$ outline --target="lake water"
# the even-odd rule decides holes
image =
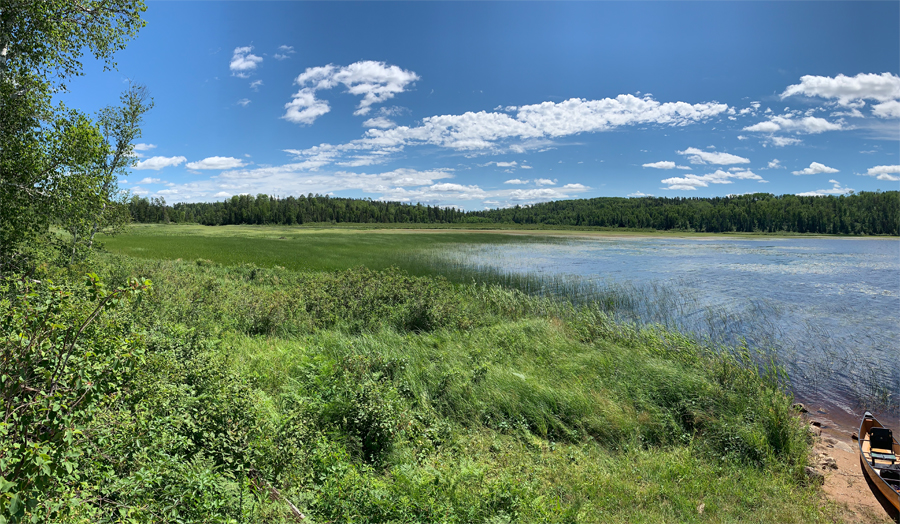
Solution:
[[[661,322],[717,340],[734,343],[737,337],[746,337],[751,347],[776,348],[781,362],[788,369],[796,397],[850,422],[864,406],[897,414],[900,397],[900,241],[893,239],[808,238],[748,239],[605,237],[557,238],[535,241],[463,247],[446,254],[467,265],[494,268],[504,272],[563,277],[593,286],[620,287],[644,297],[646,307],[636,314],[644,322]]]

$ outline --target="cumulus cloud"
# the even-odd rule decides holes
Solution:
[[[329,112],[330,108],[328,102],[316,99],[314,91],[308,88],[304,88],[294,95],[292,100],[284,106],[287,112],[281,117],[293,123],[302,124],[312,124],[319,117]]]
[[[252,101],[246,98],[244,98],[237,101],[237,104],[243,107],[244,107],[248,106],[251,102]]]
[[[830,122],[823,118],[810,116],[795,119],[792,114],[773,116],[767,121],[762,122],[742,128],[746,131],[768,133],[772,133],[780,131],[785,131],[810,134],[816,134],[828,131],[833,131],[846,129],[841,122]]]
[[[813,175],[817,174],[826,173],[830,174],[839,172],[839,170],[829,167],[817,162],[812,162],[809,167],[803,169],[803,170],[791,172],[795,175]]]
[[[668,186],[662,189],[673,190],[695,190],[699,187],[708,187],[709,184],[729,184],[733,183],[733,179],[744,180],[756,180],[761,181],[763,178],[749,170],[744,170],[727,172],[720,169],[710,174],[700,176],[692,174],[688,174],[682,177],[673,177],[660,181]]]
[[[133,149],[136,151],[148,151],[156,148],[157,146],[153,144],[137,143],[139,144],[134,144]]]
[[[637,191],[629,194],[626,196],[631,197],[640,197],[655,196],[651,194],[646,194],[639,191]]]
[[[833,187],[829,189],[821,189],[802,193],[798,193],[797,196],[820,196],[833,195],[844,194],[854,190],[850,188],[841,187],[839,182],[835,180],[829,180],[829,183],[833,183]]]
[[[213,156],[199,161],[187,163],[186,168],[194,170],[217,170],[232,169],[242,167],[246,165],[242,160],[231,157],[225,157]]]
[[[535,184],[540,186],[547,185],[555,185],[557,181],[556,179],[550,180],[551,179],[539,178],[534,180]]]
[[[900,77],[887,72],[882,74],[861,74],[851,77],[840,74],[835,77],[831,77],[807,75],[802,77],[800,84],[789,86],[781,95],[782,99],[795,95],[803,95],[834,100],[841,106],[859,107],[862,100],[875,100],[879,102],[884,102],[900,99]]]
[[[589,187],[579,183],[569,183],[571,184],[566,184],[561,188],[564,189],[579,189],[577,190],[589,189]]]
[[[258,88],[263,85],[263,81],[261,80],[256,80],[250,83],[250,88],[254,90],[254,91],[258,91]]]
[[[773,159],[772,161],[768,162],[767,169],[778,169],[783,167],[778,159]]]
[[[705,151],[692,147],[682,151],[677,151],[678,154],[688,156],[689,160],[692,164],[706,164],[725,165],[749,163],[749,159],[726,153]]]
[[[295,53],[293,46],[282,45],[278,47],[278,52],[273,55],[273,58],[279,60],[284,60],[290,58],[290,55]]]
[[[308,124],[328,111],[328,104],[315,98],[316,91],[331,89],[339,85],[346,87],[348,93],[364,97],[359,103],[354,115],[367,115],[374,104],[382,103],[405,91],[408,86],[420,78],[416,73],[404,70],[396,66],[374,61],[361,61],[342,68],[331,64],[326,66],[307,68],[294,82],[302,88],[293,96],[293,100],[285,105],[286,111],[284,118],[295,123]],[[311,108],[318,108],[311,111],[306,110]]]
[[[872,112],[875,116],[882,118],[900,118],[900,101],[894,100],[874,105]]]
[[[504,184],[521,185],[523,185],[529,183],[530,181],[526,179],[527,180],[515,179],[505,180]]]
[[[139,184],[158,184],[163,183],[163,180],[156,178],[147,177],[136,183]]]
[[[232,75],[243,78],[247,78],[257,67],[263,60],[263,58],[252,54],[253,46],[236,47],[229,67],[232,72]]]
[[[183,156],[166,157],[162,156],[155,156],[139,162],[132,168],[136,170],[159,170],[167,167],[180,165],[182,163],[186,162],[187,159]]]
[[[369,128],[373,128],[388,129],[396,127],[396,123],[389,119],[385,117],[374,117],[376,118],[371,118],[363,122],[362,126]]]
[[[657,124],[682,126],[695,122],[703,121],[727,111],[728,105],[716,103],[691,104],[683,102],[673,102],[661,103],[647,96],[642,98],[623,94],[613,99],[589,100],[574,98],[559,103],[549,102],[517,107],[517,120],[540,130],[541,134],[553,137],[565,136],[585,132],[603,131],[626,125],[642,124]]]
[[[900,181],[900,165],[884,165],[880,166],[876,166],[868,169],[864,176],[870,176],[877,177],[878,180],[889,181]]]

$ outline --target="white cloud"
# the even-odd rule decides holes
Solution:
[[[900,118],[900,101],[894,100],[873,105],[872,113],[879,118]]]
[[[643,164],[642,167],[648,167],[658,169],[674,169],[676,166],[675,162],[669,161],[657,161],[659,162],[647,163]]]
[[[136,183],[139,184],[158,184],[163,183],[163,180],[156,178],[147,177]]]
[[[184,156],[167,157],[161,156],[155,156],[139,162],[132,168],[136,170],[159,170],[167,167],[179,165],[187,160]]]
[[[360,61],[345,67],[338,67],[330,64],[326,66],[307,68],[295,81],[301,88],[294,96],[292,101],[285,105],[287,111],[283,117],[294,123],[308,124],[328,111],[328,104],[315,98],[316,91],[332,88],[340,84],[344,85],[348,93],[363,96],[354,115],[367,115],[374,104],[382,103],[405,91],[408,86],[420,78],[416,73],[404,70],[396,66],[374,61]]]
[[[504,162],[500,162],[494,162],[494,164],[498,167],[515,167],[518,165],[516,161]]]
[[[749,159],[726,153],[704,151],[693,147],[682,151],[677,151],[678,154],[689,156],[689,161],[693,164],[705,164],[707,163],[719,165],[728,165],[733,164],[750,163]]]
[[[834,180],[829,180],[829,183],[833,183],[833,187],[829,189],[823,189],[806,192],[802,193],[798,193],[797,196],[820,196],[840,194],[844,194],[854,190],[850,188],[841,187],[838,181]]]
[[[826,173],[830,174],[839,172],[839,170],[829,167],[817,162],[812,162],[809,167],[803,169],[803,170],[791,172],[795,175],[813,175],[817,174]]]
[[[237,101],[237,104],[243,106],[241,107],[245,107],[248,106],[251,102],[252,101],[246,98],[244,98],[242,99]]]
[[[528,180],[515,179],[505,180],[504,184],[522,185],[531,182]]]
[[[782,115],[770,117],[768,121],[761,122],[754,125],[748,126],[743,128],[744,131],[771,133],[779,131],[787,131],[811,134],[816,134],[828,131],[832,131],[846,129],[841,122],[830,122],[822,118],[810,116],[802,118],[795,119],[790,114],[786,116]]]
[[[216,156],[212,157],[209,157],[200,161],[192,162],[186,164],[186,168],[194,170],[217,170],[232,169],[242,167],[246,165],[242,160],[231,157],[223,157]]]
[[[590,101],[575,99],[559,103],[546,102],[541,104],[507,108],[511,111],[518,111],[515,117],[497,112],[468,112],[458,115],[445,115],[426,117],[418,127],[400,126],[389,129],[369,128],[362,138],[338,145],[324,144],[305,150],[291,150],[299,156],[319,158],[319,168],[352,151],[423,145],[431,145],[474,153],[501,152],[522,153],[530,149],[545,150],[552,144],[548,137],[558,137],[564,134],[610,130],[623,125],[648,124],[662,124],[681,126],[706,119],[727,110],[728,105],[713,103],[691,105],[683,102],[661,103],[651,99],[639,99],[630,95],[621,95],[617,98]],[[333,85],[336,74],[334,65],[304,72],[303,82],[312,84],[294,95],[294,100],[285,106],[288,110],[283,118],[298,123],[310,123],[330,110],[327,102],[316,99],[314,89]]]
[[[513,202],[526,202],[530,203],[550,201],[568,197],[568,194],[561,192],[558,189],[545,188],[541,189],[513,190],[506,197]]]
[[[273,57],[278,60],[284,60],[290,58],[290,55],[295,53],[293,46],[282,45],[278,47],[278,53],[274,54]]]
[[[803,95],[834,100],[841,106],[862,106],[859,102],[867,99],[883,102],[900,99],[900,77],[887,72],[880,75],[876,74],[859,74],[854,77],[850,77],[840,74],[833,78],[829,77],[808,75],[801,77],[801,83],[789,86],[781,95],[782,99],[794,95]]]
[[[139,144],[134,144],[133,149],[136,151],[148,151],[156,148],[157,146],[153,144],[137,143]]]
[[[864,176],[872,176],[877,177],[878,180],[889,181],[900,181],[900,165],[884,165],[880,166],[876,166],[868,169]]]
[[[219,192],[212,195],[215,198],[229,198],[233,195],[224,191]]]
[[[783,168],[783,167],[778,159],[773,159],[772,161],[768,162],[767,169],[778,169]]]
[[[533,169],[533,166],[527,165],[521,165],[520,168],[523,169]]]
[[[561,188],[564,189],[576,189],[580,190],[589,189],[589,187],[579,183],[569,183],[571,184],[566,184]]]
[[[802,143],[802,140],[795,138],[790,137],[774,136],[770,136],[767,140],[775,146],[778,147],[782,147],[790,145],[794,145]]]
[[[316,99],[313,89],[304,88],[294,95],[292,101],[285,104],[286,113],[281,117],[291,122],[299,124],[312,124],[319,117],[329,112],[330,108],[328,102]]]
[[[247,78],[251,72],[255,70],[259,64],[263,61],[263,58],[252,54],[253,46],[240,47],[235,48],[233,56],[229,67],[233,75],[243,78]]]
[[[557,181],[557,179],[550,180],[550,179],[539,178],[534,180],[535,184],[540,186],[545,185],[555,185]]]
[[[263,85],[263,80],[256,80],[250,83],[250,88],[254,90],[254,91],[258,91],[258,88]]]
[[[629,197],[640,197],[655,196],[651,194],[646,194],[639,191],[626,195]]]
[[[383,129],[388,129],[396,127],[396,123],[389,119],[384,117],[374,117],[376,118],[371,118],[363,122],[362,126],[369,128],[373,127]]]
[[[696,122],[703,121],[727,111],[728,105],[716,103],[690,104],[683,102],[673,102],[661,103],[647,96],[641,98],[631,95],[620,95],[614,99],[589,100],[574,98],[558,103],[550,102],[518,107],[517,120],[528,124],[548,136],[557,137],[586,132],[602,131],[626,125],[643,124],[658,124],[681,126]]]
[[[713,173],[701,176],[688,174],[683,177],[673,177],[660,181],[668,186],[662,189],[673,190],[696,190],[697,187],[708,187],[709,184],[729,184],[733,183],[732,179],[745,180],[761,180],[763,178],[749,170],[728,172],[721,170],[717,170]]]
[[[676,165],[675,162],[669,161],[657,161],[659,162],[647,163],[643,164],[642,167],[647,167],[659,169],[673,169],[690,170],[691,168],[687,166]]]

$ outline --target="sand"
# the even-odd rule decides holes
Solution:
[[[845,522],[888,524],[894,522],[873,494],[862,472],[859,458],[857,441],[852,438],[856,430],[834,425],[828,420],[810,412],[806,417],[809,422],[815,421],[820,423],[821,427],[810,426],[813,431],[822,433],[816,438],[812,460],[815,467],[825,475],[823,490],[826,498],[838,506]]]

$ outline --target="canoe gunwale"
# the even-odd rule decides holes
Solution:
[[[858,443],[860,460],[864,474],[870,481],[870,486],[873,490],[877,488],[880,493],[894,506],[895,510],[900,511],[900,483],[896,488],[881,477],[880,471],[891,465],[884,461],[877,463],[879,459],[870,457],[871,447],[867,452],[865,444],[870,441],[869,436],[869,430],[873,427],[884,427],[868,410],[863,417],[858,435],[859,439]],[[900,445],[894,438],[892,451],[894,455],[900,455]]]

